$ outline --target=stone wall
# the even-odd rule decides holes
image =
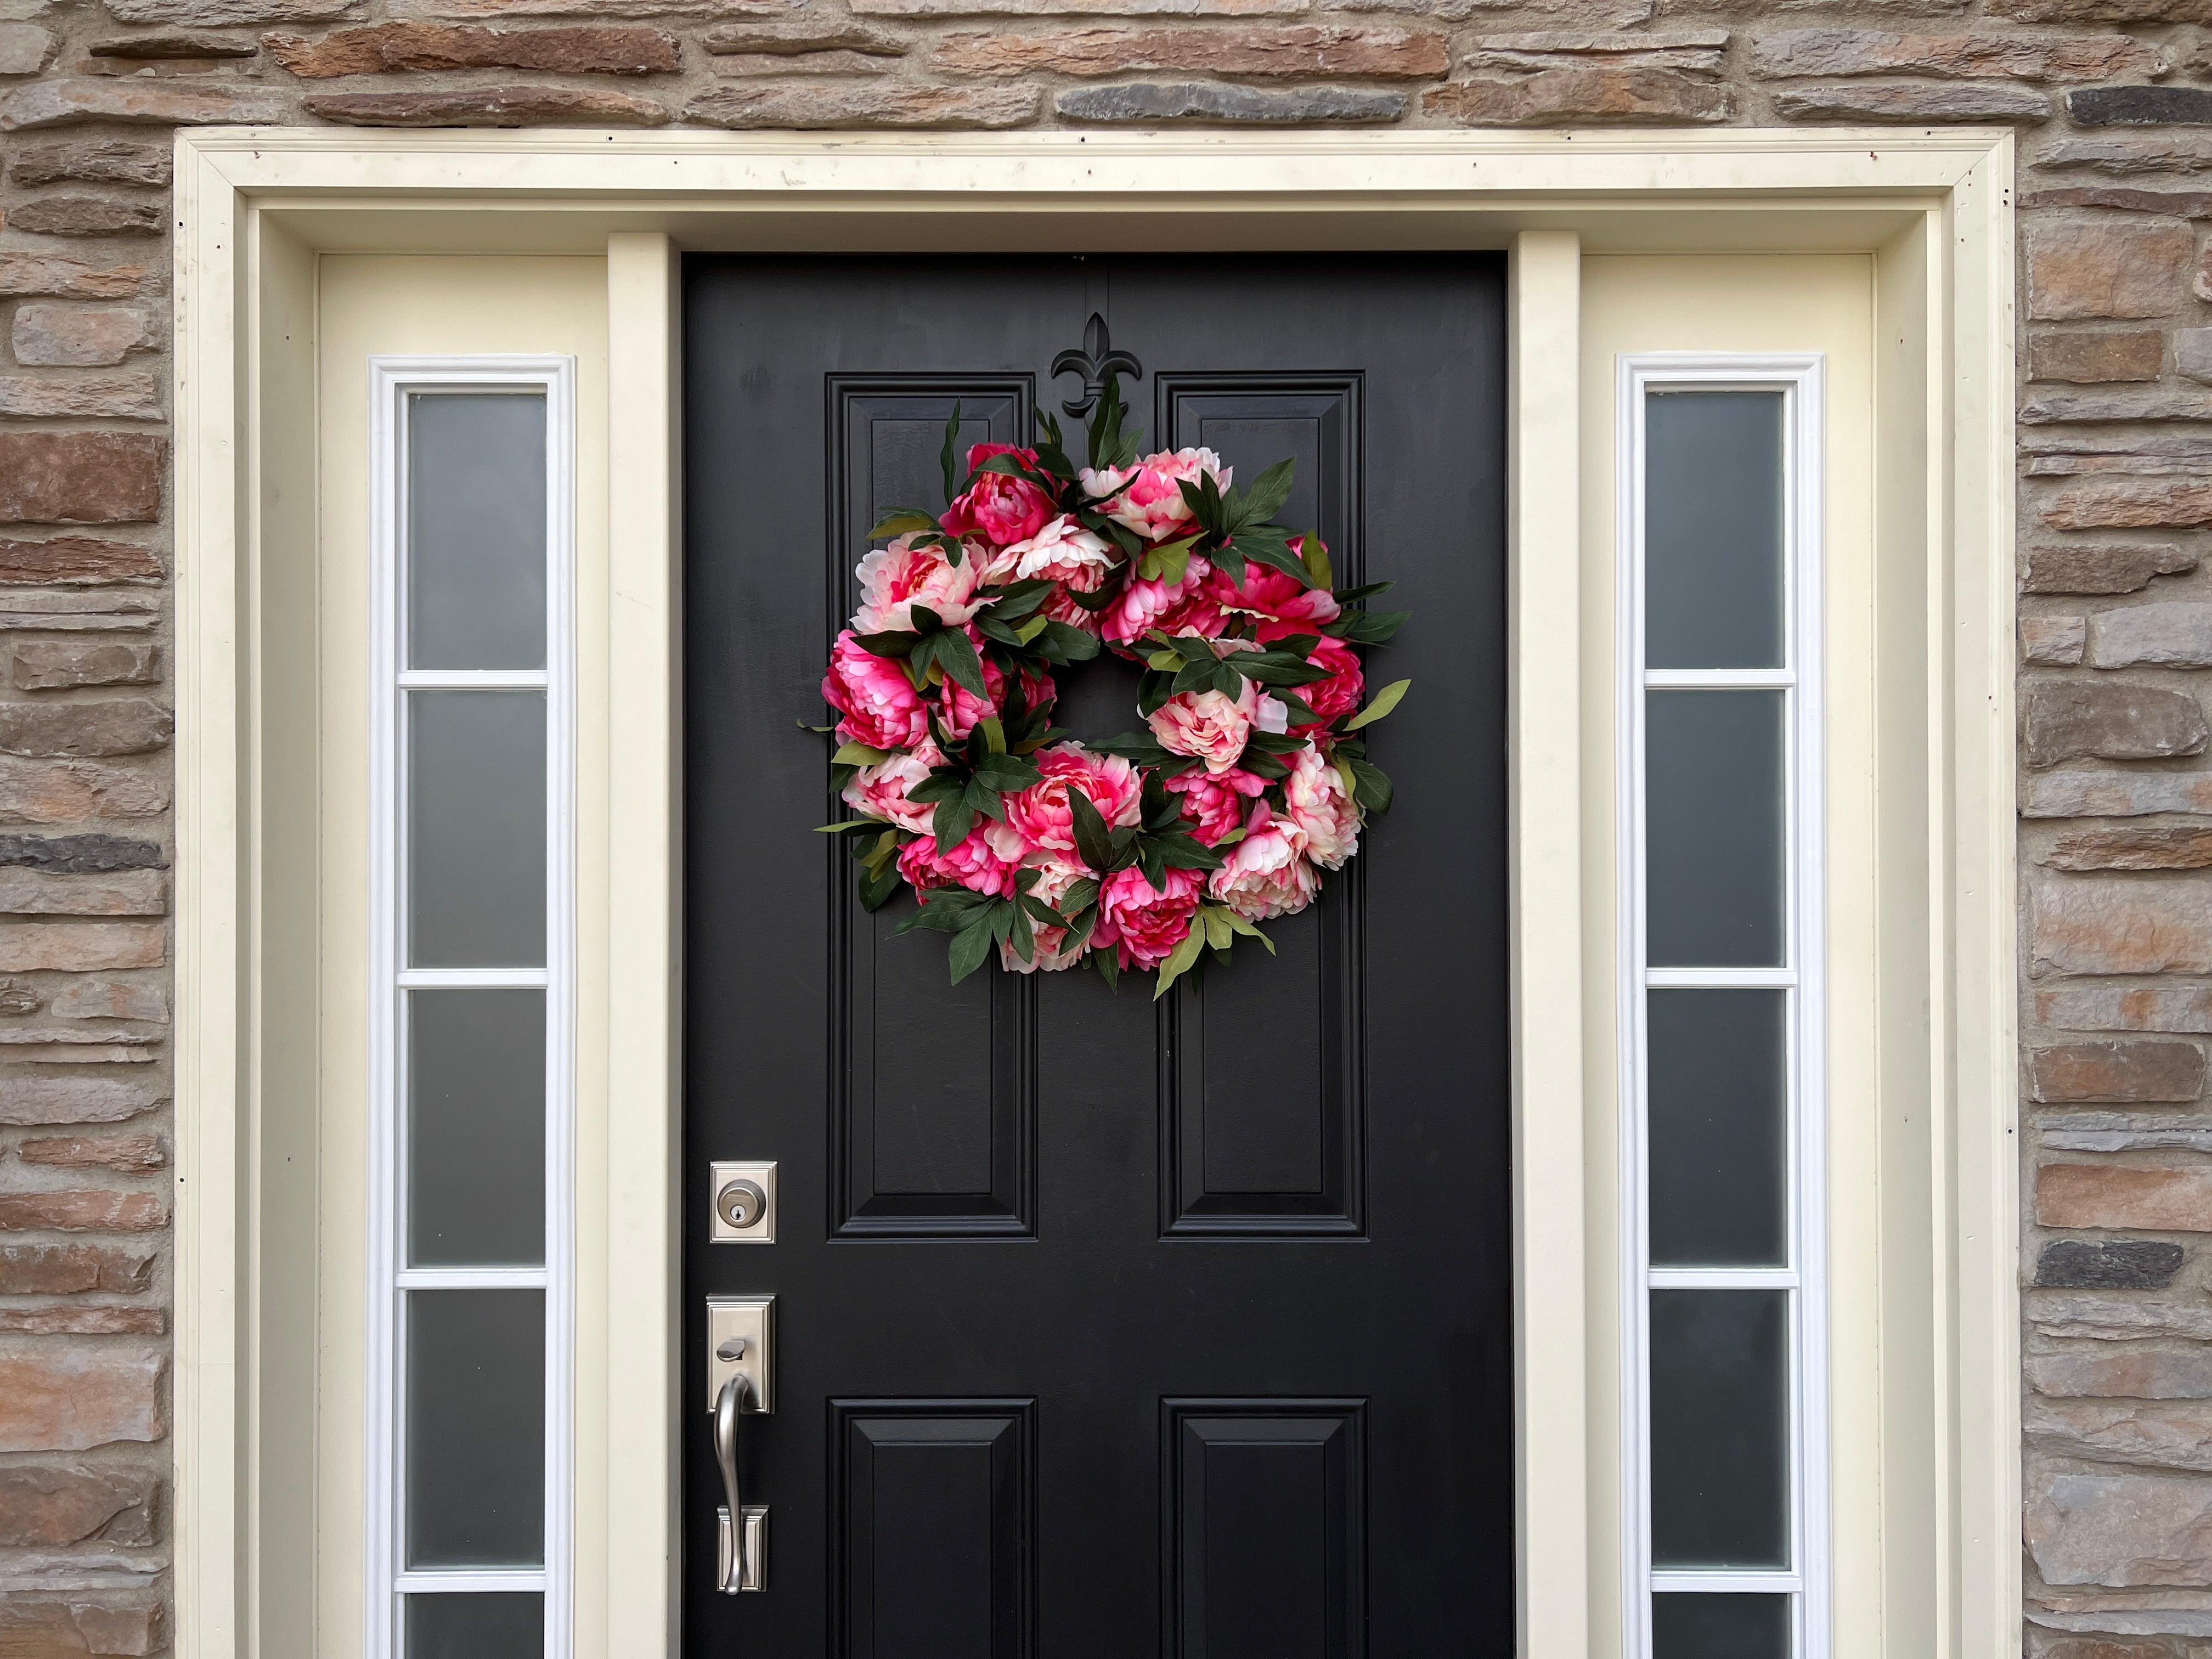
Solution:
[[[168,128],[184,123],[967,129],[1166,124],[1492,126],[1931,122],[2014,123],[2023,137],[2021,479],[2026,1222],[2028,1634],[2054,1659],[2185,1659],[2212,1627],[2212,1115],[2203,1110],[2212,998],[2212,802],[2203,670],[2212,667],[2212,579],[2198,568],[2212,513],[2212,0],[1774,0],[1764,6],[1656,0],[0,0],[0,1650],[17,1659],[162,1651],[167,1533],[168,696],[167,332]]]

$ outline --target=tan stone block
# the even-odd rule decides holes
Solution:
[[[0,1354],[0,1451],[82,1450],[118,1442],[154,1442],[167,1433],[162,1402],[167,1363],[158,1352],[135,1352],[103,1347],[46,1349]]]
[[[1429,115],[1468,125],[1519,127],[1565,125],[1585,120],[1672,124],[1725,121],[1735,112],[1735,92],[1723,83],[1665,70],[1593,67],[1550,70],[1516,80],[1467,80],[1431,88],[1423,95],[1422,107]]]
[[[1033,88],[955,88],[910,84],[890,85],[825,83],[815,86],[771,86],[716,88],[696,98],[685,112],[688,118],[710,125],[735,129],[784,128],[814,130],[841,128],[1003,128],[1026,125],[1036,118],[1041,99]]]
[[[161,562],[151,550],[140,544],[87,536],[64,535],[33,540],[0,537],[0,583],[96,585],[160,578]]]
[[[2149,666],[2196,669],[2212,665],[2212,605],[2168,601],[2104,611],[2090,617],[2087,661],[2101,669]]]
[[[94,56],[143,61],[250,58],[258,51],[254,40],[205,30],[184,30],[153,34],[111,36],[91,42],[84,50]]]
[[[886,30],[839,17],[803,15],[787,19],[719,25],[705,30],[698,38],[700,46],[709,54],[741,54],[751,56],[805,55],[841,51],[871,56],[898,57],[908,51],[908,40]]]
[[[70,1168],[105,1168],[133,1174],[149,1173],[167,1166],[166,1152],[161,1137],[150,1133],[115,1135],[49,1137],[27,1139],[17,1149],[25,1164]]]
[[[2117,760],[2165,758],[2202,753],[2211,733],[2197,701],[2180,692],[2131,683],[2063,681],[2039,681],[2027,687],[2025,701],[2026,748],[2029,764],[2042,767],[2081,756]]]
[[[2025,780],[2021,805],[2022,816],[2030,818],[2137,816],[2166,811],[2212,811],[2212,775],[2199,773],[2154,773],[2106,771],[2061,773]]]
[[[169,1206],[161,1194],[100,1189],[0,1193],[0,1229],[13,1231],[155,1231],[167,1224]]]
[[[158,923],[89,922],[0,923],[0,972],[109,970],[161,966],[166,959],[165,927]]]
[[[0,1333],[32,1335],[165,1335],[167,1331],[167,1316],[160,1308],[75,1304],[0,1307]]]
[[[2072,871],[2189,869],[2212,867],[2212,825],[2180,823],[2145,826],[2100,827],[2063,835],[2035,860],[2053,868]]]
[[[2031,191],[2021,198],[2019,205],[2025,211],[2069,207],[2099,207],[2183,218],[2212,217],[2212,191],[2099,185],[2069,186]]]
[[[2043,1166],[2036,1173],[2036,1218],[2039,1225],[2055,1228],[2115,1228],[2156,1231],[2212,1232],[2212,1170],[2142,1168],[2108,1164],[2054,1164]]]
[[[366,9],[362,0],[104,0],[105,9],[119,22],[136,25],[169,25],[210,27],[347,20],[360,17]]]
[[[132,374],[114,375],[0,376],[0,417],[160,420],[164,416],[161,392],[155,379],[149,374]]]
[[[2040,1492],[2030,1492],[2024,1537],[2044,1583],[2053,1585],[2095,1584],[2118,1588],[2136,1585],[2192,1586],[2212,1584],[2212,1483],[2175,1478],[2103,1474],[2061,1474],[2046,1477]]]
[[[2087,623],[2083,617],[2023,617],[2019,624],[2024,660],[2029,664],[2050,666],[2074,665],[2081,663],[2085,644]]]
[[[2031,1049],[2027,1054],[2031,1098],[2039,1103],[2173,1103],[2194,1101],[2202,1094],[2206,1066],[2203,1052],[2188,1042],[2116,1042],[2072,1043]]]
[[[2160,526],[2194,527],[2212,524],[2212,483],[2178,477],[2154,479],[2099,479],[2061,490],[2045,504],[2039,514],[2045,523],[2062,530]]]
[[[2035,970],[2092,975],[2212,972],[2212,895],[2203,884],[2091,878],[2036,885],[2032,895],[2032,945]]]
[[[166,187],[171,178],[171,155],[165,146],[106,138],[18,144],[7,160],[7,177],[17,185],[33,185],[64,181],[121,183]]]
[[[79,1243],[0,1246],[0,1295],[60,1295],[92,1291],[136,1295],[149,1288],[154,1257],[144,1249]]]
[[[2121,34],[2060,36],[1994,33],[1908,34],[1860,28],[1813,28],[1764,36],[1755,45],[1751,64],[1755,73],[1770,77],[1844,76],[1902,74],[2033,80],[2097,80],[2164,73],[2169,62],[2156,47]]]
[[[726,54],[712,59],[712,69],[718,76],[734,77],[805,76],[878,76],[890,73],[896,63],[894,59],[842,49],[790,54]]]
[[[61,824],[92,819],[137,819],[157,815],[167,809],[170,799],[167,783],[159,774],[131,771],[82,762],[57,763],[32,762],[0,756],[0,823]]]
[[[119,1606],[72,1603],[72,1619],[94,1654],[137,1659],[161,1653],[169,1646],[165,1608],[159,1601],[133,1606]]]
[[[2045,221],[2031,222],[2025,236],[2031,316],[2045,319],[2161,317],[2178,310],[2185,300],[2188,273],[2196,246],[2190,224],[2178,221]]]
[[[39,870],[0,866],[0,914],[62,915],[150,916],[167,915],[168,896],[166,873],[156,870],[132,870],[78,873],[59,873]]]
[[[2212,1033],[2212,988],[2202,987],[2135,987],[2069,986],[2036,991],[2033,1014],[2038,1024],[2058,1029]]]
[[[9,222],[13,228],[42,234],[70,236],[159,235],[167,229],[167,206],[159,201],[118,198],[101,196],[55,194],[31,199],[9,210]]]
[[[933,67],[961,75],[1008,76],[1046,72],[1088,77],[1156,70],[1242,76],[1340,76],[1377,78],[1422,78],[1443,76],[1449,67],[1446,39],[1439,33],[1382,27],[1300,25],[1227,30],[1179,28],[1093,28],[1051,34],[967,33],[947,37],[932,55]]]
[[[118,1019],[166,1023],[170,1016],[166,997],[160,984],[149,981],[83,978],[70,981],[55,991],[51,1009],[56,1018],[68,1019]]]
[[[167,1103],[167,1091],[155,1084],[101,1078],[57,1079],[26,1076],[0,1076],[0,1126],[47,1126],[120,1122]]]
[[[2198,568],[2197,556],[2175,545],[2126,545],[2103,544],[2079,544],[2033,548],[2029,550],[2022,586],[2025,592],[2041,594],[2106,594],[2142,591],[2155,576],[2185,574]]]
[[[162,706],[143,698],[122,698],[95,702],[0,705],[0,751],[19,756],[46,757],[109,757],[149,752],[167,746],[173,732],[173,717]]]
[[[174,80],[150,80],[134,77],[39,81],[0,96],[0,131],[54,126],[87,121],[108,121],[167,125],[255,125],[281,124],[289,113],[283,95],[273,89],[239,86],[186,85]]]
[[[305,79],[397,71],[501,68],[564,74],[641,74],[674,72],[682,67],[678,41],[665,31],[641,27],[569,27],[514,31],[423,21],[396,21],[337,31],[314,43],[297,35],[271,33],[262,43],[284,68]]]
[[[1771,98],[1776,114],[1792,121],[1960,122],[2043,121],[2051,114],[2049,100],[2044,94],[2020,85],[1991,83],[1962,84],[1954,82],[1847,82],[1794,84],[1776,89]]]
[[[151,434],[43,431],[0,434],[0,522],[105,523],[152,520],[160,511],[166,440]]]
[[[35,641],[18,642],[12,657],[12,681],[18,690],[36,690],[117,684],[159,684],[163,678],[161,647],[154,645],[102,641]]]
[[[9,250],[0,252],[0,297],[18,296],[104,299],[131,297],[143,291],[148,271],[144,265],[124,264],[95,265],[75,258]]]
[[[1000,15],[1041,16],[1062,15],[1157,15],[1245,17],[1302,14],[1310,9],[1311,0],[850,0],[850,10],[860,15],[921,16]]]
[[[1479,36],[1464,52],[1462,66],[1470,71],[1497,70],[1522,72],[1595,64],[1609,67],[1661,68],[1714,74],[1723,69],[1729,33],[1723,29],[1616,32],[1556,29]]]
[[[2040,1650],[2039,1659],[2171,1659],[2166,1649],[2157,1645],[2117,1642],[2092,1638],[2068,1639],[2053,1643]]]
[[[403,92],[314,94],[305,100],[310,112],[329,120],[357,125],[381,127],[513,127],[574,125],[634,127],[665,125],[672,117],[667,108],[652,100],[611,90],[550,86],[512,86]]]
[[[2164,344],[2160,332],[2154,331],[2043,331],[2030,336],[2029,362],[2031,378],[2038,380],[2085,383],[2156,380],[2162,368]]]
[[[16,76],[36,74],[43,65],[53,45],[53,36],[48,30],[28,22],[0,22],[0,75]]]
[[[0,1468],[0,1547],[52,1548],[96,1540],[112,1545],[144,1546],[155,1542],[152,1514],[155,1489],[154,1480],[145,1474],[54,1465],[16,1465]]]

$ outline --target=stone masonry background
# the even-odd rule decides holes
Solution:
[[[2212,735],[2204,705],[2212,640],[2212,0],[0,0],[0,1656],[153,1656],[167,1650],[170,1138],[167,952],[170,763],[167,305],[169,134],[177,124],[898,129],[1146,125],[1560,126],[2009,123],[2022,138],[2020,447],[2023,1089],[2027,1638],[2042,1659],[2209,1659],[2212,1627]]]

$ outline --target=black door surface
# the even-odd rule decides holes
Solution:
[[[758,1659],[1426,1659],[1510,1651],[1513,1619],[1504,829],[1504,275],[1498,255],[973,258],[922,252],[855,259],[695,258],[687,265],[685,1494],[686,1653]],[[1147,448],[1209,445],[1247,478],[1287,454],[1299,467],[1282,523],[1321,528],[1341,586],[1388,579],[1413,621],[1368,659],[1370,685],[1410,677],[1412,694],[1373,739],[1397,799],[1314,909],[1269,925],[1279,957],[1248,944],[1152,1002],[1150,977],[983,971],[949,986],[943,934],[889,935],[912,901],[865,913],[845,850],[814,828],[846,814],[828,792],[819,682],[879,508],[942,503],[939,434],[957,398],[968,441],[1023,441],[1081,385],[1050,368],[1096,313],[1142,369],[1123,389]],[[743,1422],[745,1498],[770,1505],[768,1591],[717,1595],[704,1298],[776,1297],[775,1411]],[[708,1160],[778,1161],[777,1243],[708,1244]],[[1061,723],[1097,738],[1137,727],[1135,670],[1104,658],[1062,672]]]

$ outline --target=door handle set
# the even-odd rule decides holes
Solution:
[[[708,1300],[708,1380],[714,1446],[726,1501],[718,1508],[717,1590],[730,1595],[766,1590],[769,1505],[744,1502],[739,1460],[742,1417],[772,1413],[773,1297],[715,1297]]]

